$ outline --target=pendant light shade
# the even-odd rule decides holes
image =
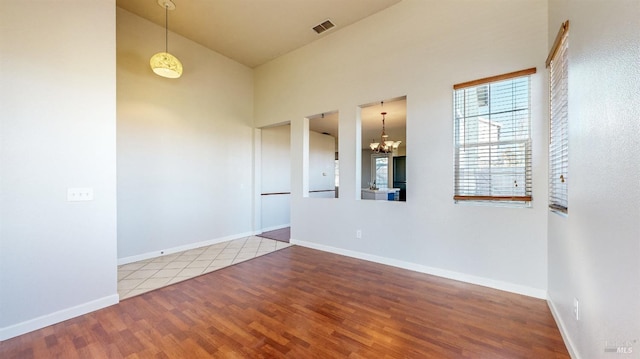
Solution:
[[[150,65],[154,73],[160,76],[168,78],[178,78],[182,75],[183,69],[181,62],[174,56],[169,53],[165,52],[159,52],[151,57],[150,61]]]
[[[168,10],[175,10],[175,4],[170,0],[157,0],[159,6],[163,7],[165,10],[165,51],[157,53],[150,58],[150,65],[154,73],[160,76],[168,78],[178,78],[182,75],[183,69],[181,62],[174,56],[168,52]]]

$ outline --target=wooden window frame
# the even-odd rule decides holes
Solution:
[[[457,90],[473,87],[477,87],[486,84],[528,76],[530,76],[536,73],[537,69],[535,67],[499,75],[487,77],[479,79],[456,84],[453,85],[454,95]],[[453,200],[458,201],[496,202],[501,202],[505,203],[512,202],[518,202],[531,203],[532,199],[532,195],[522,196],[498,196],[476,195],[464,195],[454,194]],[[457,164],[457,160],[454,166],[455,170],[458,171]],[[529,105],[528,110],[531,111],[531,104],[529,98]],[[530,168],[532,159],[529,157],[528,159]],[[529,138],[531,138],[531,132],[529,132]],[[457,177],[455,179],[457,182]]]

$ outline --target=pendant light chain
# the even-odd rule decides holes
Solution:
[[[165,4],[165,52],[169,53],[168,52],[168,4]]]

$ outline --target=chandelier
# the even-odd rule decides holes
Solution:
[[[157,0],[158,4],[165,9],[165,52],[156,53],[150,60],[150,65],[154,73],[160,76],[168,78],[178,78],[182,75],[183,69],[181,62],[174,56],[168,52],[168,10],[175,10],[175,4],[170,0]]]
[[[387,114],[387,112],[381,112],[382,118],[382,129],[381,138],[380,142],[375,142],[374,138],[370,144],[370,149],[375,153],[391,153],[396,150],[397,150],[402,141],[397,141],[389,140],[389,136],[385,133],[385,117]],[[383,102],[381,102],[381,108],[383,108]]]

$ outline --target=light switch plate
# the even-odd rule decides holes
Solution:
[[[67,202],[86,201],[91,201],[94,199],[93,188],[68,188],[67,193]]]

